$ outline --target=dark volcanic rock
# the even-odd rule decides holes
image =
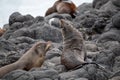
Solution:
[[[62,35],[60,30],[53,27],[51,27],[47,24],[44,25],[44,26],[40,28],[36,28],[35,31],[36,35],[36,39],[42,39],[46,41],[60,42],[62,41]]]
[[[14,12],[14,13],[10,15],[9,21],[9,25],[11,25],[16,22],[21,22],[28,21],[34,19],[31,15],[27,15],[23,16],[18,12]]]
[[[93,7],[94,8],[99,9],[100,7],[109,1],[111,0],[93,0],[93,5],[92,3]]]
[[[77,15],[77,16],[80,15],[84,14],[85,12],[93,9],[92,6],[92,4],[90,3],[83,3],[83,4],[77,7],[77,9],[79,12]]]
[[[90,64],[88,65],[83,66],[83,68],[76,70],[68,72],[62,73],[58,76],[60,76],[60,80],[68,80],[75,79],[83,77],[88,79],[91,80],[108,80],[108,73],[107,73],[104,71],[100,69],[98,69],[100,68],[95,65],[91,64]]]
[[[104,33],[98,38],[97,42],[101,42],[110,41],[116,41],[120,42],[120,37],[119,33],[120,35],[120,30],[111,30],[109,31]]]
[[[120,29],[120,12],[118,13],[112,17],[112,22],[114,27],[118,29]]]
[[[120,0],[111,0],[114,5],[118,7],[120,7]]]
[[[28,72],[21,70],[17,70],[13,71],[4,76],[3,79],[8,80],[34,80],[34,78],[32,74]]]
[[[111,11],[112,12],[116,12],[120,10],[120,8],[112,3],[112,1],[111,0],[109,1],[100,8],[100,10]],[[119,1],[120,0],[118,0],[118,1]]]
[[[35,80],[40,80],[41,78],[41,80],[46,78],[51,79],[53,80],[58,79],[58,75],[57,71],[52,69],[48,70],[47,69],[39,70],[39,72],[36,68],[36,71],[32,71],[29,73],[33,75]]]

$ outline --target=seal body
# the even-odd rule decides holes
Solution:
[[[51,44],[50,42],[45,43],[47,42],[38,42],[34,44],[21,58],[17,61],[11,64],[4,66],[0,68],[0,78],[4,76],[6,74],[14,70],[18,69],[29,70],[34,67],[41,67],[41,66],[43,63],[45,59],[45,55],[49,48]]]
[[[73,27],[71,23],[72,22],[67,21],[62,19],[61,21],[61,25],[63,38],[63,43],[64,41],[63,46],[64,44],[61,58],[61,64],[64,65],[65,65],[65,66],[68,70],[71,69],[72,69],[80,65],[85,63],[86,54],[84,41],[82,36],[81,33],[74,28]]]
[[[60,14],[64,14],[65,13],[70,14],[74,19],[75,15],[74,15],[76,12],[77,7],[76,6],[72,1],[68,0],[59,0],[55,2],[54,5],[47,10],[45,16],[49,15],[56,12]]]
[[[0,28],[0,37],[4,34],[6,30]]]

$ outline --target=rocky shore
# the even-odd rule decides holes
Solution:
[[[0,80],[120,80],[120,0],[94,0],[93,3],[84,3],[78,7],[79,12],[74,19],[68,14],[60,14],[54,13],[48,16],[44,17],[40,16],[34,17],[31,15],[23,15],[19,12],[15,12],[9,16],[9,23],[4,25],[3,27],[6,31],[0,38],[0,67],[4,66],[5,65],[10,64],[18,60],[35,42],[40,41],[52,41],[52,49],[46,53],[46,59],[42,67],[38,68],[34,68],[29,71],[20,70],[16,70],[11,72],[7,74],[1,79]],[[95,64],[87,64],[77,69],[67,71],[63,64],[61,66],[60,58],[62,51],[62,36],[60,26],[57,22],[53,22],[50,26],[49,21],[53,18],[62,19],[66,19],[72,21],[75,28],[82,32],[83,35],[85,40],[85,44],[87,52],[87,57],[89,61],[93,61],[100,65],[101,66],[99,66]]]

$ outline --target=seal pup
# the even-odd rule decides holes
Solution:
[[[75,14],[78,13],[77,10],[77,8],[75,4],[70,0],[59,0],[55,2],[52,7],[51,7],[46,11],[45,16],[47,16],[51,14],[56,12],[57,13],[62,14],[66,13],[69,14],[74,18],[75,18]]]
[[[24,54],[23,55],[19,60],[11,64],[4,66],[0,68],[0,78],[4,76],[6,74],[14,70],[21,69],[25,70],[29,70],[34,67],[41,67],[45,59],[46,52],[48,51],[51,45],[51,42],[37,42]]]
[[[81,33],[76,29],[74,28],[70,21],[69,21],[62,19],[59,21],[61,22],[61,26],[63,38],[63,49],[61,57],[61,64],[65,66],[68,70],[73,69],[78,66],[83,64],[87,62],[85,62],[86,56],[85,45],[84,40],[82,34],[83,33]]]

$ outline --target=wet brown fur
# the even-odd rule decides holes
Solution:
[[[4,34],[6,30],[0,28],[0,37]]]
[[[75,13],[77,8],[75,4],[72,2],[73,3],[68,3],[61,0],[59,0],[55,2],[52,7],[51,7],[46,11],[45,16],[49,15],[56,12],[60,14],[66,13],[69,14],[74,18],[75,17],[74,13]]]
[[[61,64],[64,65],[65,65],[65,66],[68,70],[73,69],[78,66],[85,63],[86,54],[84,41],[82,36],[81,33],[74,28],[73,29],[73,24],[72,26],[71,22],[67,21],[62,19],[61,22],[61,24],[63,39],[64,44],[63,42],[64,47],[63,45],[63,50],[61,58]]]

